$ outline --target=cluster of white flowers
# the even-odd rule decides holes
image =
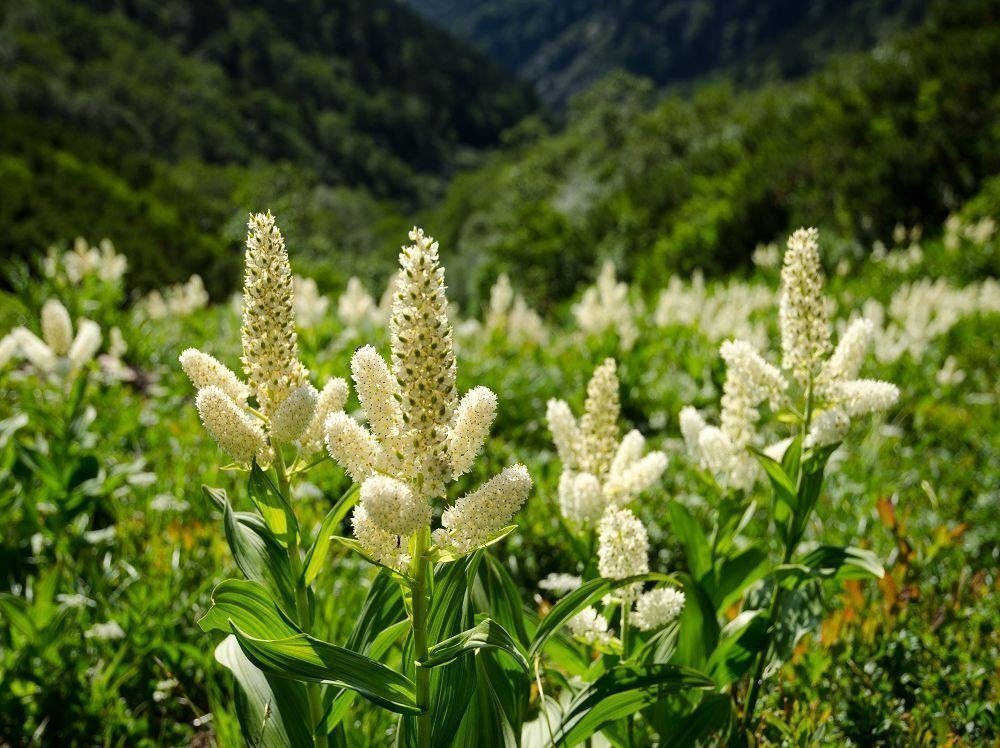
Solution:
[[[293,280],[294,302],[294,313],[297,324],[303,328],[311,328],[321,323],[327,314],[330,301],[327,297],[320,293],[315,279],[294,275]]]
[[[638,330],[635,319],[637,311],[633,306],[629,298],[629,288],[626,282],[618,282],[613,262],[605,261],[594,286],[586,288],[579,302],[572,307],[572,312],[580,329],[590,335],[599,335],[609,330],[615,330],[622,350],[630,350],[638,337]]]
[[[828,358],[831,346],[828,304],[823,292],[824,281],[820,263],[816,230],[803,228],[792,235],[784,261],[779,312],[784,372],[766,362],[747,341],[726,341],[720,351],[727,367],[719,427],[709,426],[693,407],[683,408],[679,416],[680,428],[690,452],[725,488],[749,490],[760,471],[748,448],[759,445],[756,425],[760,406],[766,401],[774,412],[784,407],[789,386],[794,383],[811,399],[809,410],[811,420],[805,446],[827,445],[842,440],[853,418],[888,409],[898,400],[898,388],[886,382],[857,378],[865,355],[871,346],[876,326],[864,319],[855,320],[842,335],[838,346]],[[777,444],[764,449],[769,455],[784,451]]]
[[[182,368],[197,390],[196,405],[203,424],[219,445],[239,463],[247,463],[254,459],[266,465],[273,459],[276,444],[294,444],[304,454],[315,453],[323,448],[323,424],[329,416],[342,411],[347,398],[347,384],[342,378],[331,379],[319,393],[308,380],[308,372],[299,360],[291,269],[283,239],[271,213],[252,215],[249,219],[243,295],[242,362],[247,382],[211,355],[193,348],[184,350],[178,358]],[[255,408],[248,400],[255,398]]]
[[[55,247],[50,247],[42,265],[43,271],[47,277],[59,280],[65,279],[72,285],[78,285],[89,277],[94,277],[105,283],[116,284],[121,281],[128,268],[126,256],[117,253],[110,239],[102,239],[96,247],[91,246],[84,237],[78,237],[70,251],[62,253]]]
[[[345,292],[338,298],[338,315],[341,321],[348,330],[355,331],[374,326],[379,323],[382,318],[378,306],[365,289],[361,281],[355,277],[350,277]]]
[[[75,335],[69,312],[61,302],[55,299],[49,299],[44,304],[40,316],[41,338],[24,326],[16,327],[0,341],[0,367],[5,366],[17,357],[23,358],[38,372],[45,375],[67,375],[75,373],[95,358],[102,342],[102,336],[99,324],[83,317],[78,320]]]
[[[903,273],[908,272],[920,266],[923,262],[925,257],[922,245],[917,240],[904,247],[899,246],[890,252],[882,241],[877,241],[873,244],[871,259],[874,263],[883,265],[894,271]]]
[[[681,430],[689,450],[722,486],[735,489],[748,489],[757,477],[757,464],[748,450],[755,438],[760,405],[766,401],[774,411],[782,406],[787,383],[780,370],[765,361],[751,345],[744,341],[734,340],[723,343],[720,352],[727,366],[723,389],[719,427],[707,425],[695,409],[689,406],[683,408],[679,416]]]
[[[148,318],[154,320],[160,320],[170,318],[187,316],[207,306],[210,299],[202,279],[199,275],[194,274],[186,282],[173,285],[163,291],[153,290],[138,302],[136,308]]]
[[[566,625],[572,635],[584,643],[593,646],[608,646],[615,641],[614,632],[609,628],[607,619],[590,605],[582,610],[568,621]]]
[[[496,396],[486,388],[476,387],[458,401],[455,383],[456,366],[442,269],[439,265],[438,244],[416,227],[409,233],[412,244],[403,248],[400,255],[401,273],[396,282],[390,322],[391,369],[371,345],[359,349],[352,358],[352,377],[369,425],[367,429],[342,412],[333,415],[325,421],[326,442],[330,453],[362,487],[362,502],[354,513],[355,536],[367,552],[382,563],[401,569],[409,562],[406,538],[417,530],[430,526],[430,501],[446,496],[446,485],[468,471],[485,442],[496,413]],[[513,465],[448,507],[442,515],[442,527],[432,533],[437,546],[464,553],[486,543],[507,525],[528,495],[532,483],[523,465]]]
[[[563,595],[580,587],[583,579],[579,576],[560,572],[555,572],[548,575],[538,583],[539,589],[552,593],[557,596]]]
[[[649,549],[648,535],[645,526],[628,508],[608,507],[598,525],[598,570],[601,577],[611,579],[623,579],[633,576],[648,573],[649,569],[648,559]]]
[[[772,309],[774,305],[773,291],[764,284],[753,284],[735,280],[707,289],[703,274],[697,271],[688,284],[675,275],[671,277],[666,288],[661,292],[654,316],[654,321],[658,327],[679,326],[696,329],[711,342],[718,342],[727,338],[737,338],[750,341],[758,348],[767,345],[768,338],[766,326],[753,318],[762,311]]]
[[[968,241],[977,246],[983,246],[993,239],[997,232],[997,222],[991,217],[987,216],[971,223],[965,223],[959,215],[951,214],[944,224],[944,244],[946,249],[951,252],[957,251],[960,247],[963,240]]]
[[[771,242],[766,244],[762,243],[758,244],[752,252],[751,259],[755,266],[763,268],[777,268],[781,262],[781,250],[776,242]]]
[[[669,587],[658,587],[640,595],[635,603],[632,619],[638,628],[645,631],[654,631],[674,621],[682,612],[685,601],[685,594],[679,590]]]
[[[876,325],[874,345],[876,358],[884,362],[893,362],[907,354],[916,359],[922,358],[933,340],[946,334],[963,319],[974,315],[1000,312],[1000,284],[996,279],[988,278],[961,288],[955,288],[945,279],[925,279],[902,284],[894,293],[887,308],[875,300],[867,300],[862,313]]]
[[[565,517],[581,525],[593,525],[607,508],[626,504],[659,479],[668,464],[664,452],[654,451],[644,456],[645,439],[636,429],[621,437],[619,422],[620,408],[615,360],[608,358],[599,366],[588,384],[584,415],[578,422],[566,401],[551,399],[547,407],[547,421],[563,467],[559,485],[560,508]]]
[[[485,330],[491,334],[500,334],[515,345],[527,344],[542,345],[548,341],[548,331],[540,315],[530,307],[521,295],[514,292],[507,274],[503,272],[491,289],[489,304],[485,320]]]

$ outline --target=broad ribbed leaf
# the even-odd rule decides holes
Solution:
[[[326,709],[318,727],[317,732],[321,734],[328,734],[336,728],[347,714],[354,702],[358,692],[347,689],[329,689],[327,692]],[[409,630],[409,620],[403,620],[386,628],[380,632],[366,652],[370,656],[375,659],[380,659],[391,647],[395,642]]]
[[[265,748],[296,748],[313,744],[308,725],[308,704],[306,690],[302,683],[283,678],[266,676],[246,658],[234,636],[230,635],[219,644],[215,652],[215,659],[232,672],[236,682],[235,695],[236,712],[245,744]]]
[[[212,594],[212,606],[198,622],[205,632],[215,630],[230,634],[230,621],[235,622],[250,635],[264,639],[279,639],[302,633],[300,628],[282,612],[264,586],[258,582],[249,580],[227,579],[218,584]]]
[[[712,689],[715,683],[705,674],[692,669],[668,665],[653,665],[644,667],[619,666],[607,672],[590,685],[573,700],[566,712],[556,738],[556,744],[569,747],[578,744],[597,732],[605,725],[649,706],[677,692],[689,689]]]
[[[685,506],[676,501],[671,501],[667,504],[671,527],[683,546],[691,574],[695,579],[702,580],[711,570],[711,550],[707,539],[701,528]]]
[[[475,602],[479,610],[484,611],[506,628],[519,643],[526,647],[530,642],[525,625],[525,609],[516,584],[504,564],[490,554],[484,554],[473,590]]]
[[[383,564],[371,557],[359,542],[354,539],[334,535],[329,539],[341,544],[364,558],[371,564],[380,568],[392,578],[399,583],[409,587],[413,585],[413,580],[407,575],[401,573],[394,569]]]
[[[227,500],[224,505],[224,526],[227,540],[237,565],[247,578],[262,583],[286,610],[294,610],[294,584],[286,551],[266,527],[255,525],[238,517]]]
[[[325,564],[332,541],[332,536],[349,511],[353,508],[357,501],[358,495],[358,489],[356,484],[343,494],[336,504],[325,516],[317,535],[307,554],[303,572],[303,581],[306,586],[310,585],[316,578]]]
[[[277,540],[286,548],[295,542],[297,531],[297,523],[294,515],[285,497],[282,497],[277,488],[266,473],[259,466],[254,459],[249,476],[248,491],[250,498]]]
[[[884,569],[878,557],[872,551],[855,547],[821,546],[806,554],[797,564],[789,564],[778,567],[775,571],[775,575],[786,584],[790,581],[794,584],[809,578],[833,579],[839,581],[870,578],[881,578],[884,574]]]
[[[718,645],[709,658],[706,669],[719,688],[724,688],[744,675],[749,669],[765,644],[768,625],[765,610],[749,610],[741,613],[724,627],[720,633]]]
[[[710,596],[717,610],[722,611],[738,600],[748,586],[764,577],[768,570],[767,554],[761,549],[755,546],[749,546],[738,553],[725,559],[716,570],[714,577],[714,585],[710,591]]]
[[[679,575],[683,582],[686,599],[679,621],[679,631],[676,654],[673,661],[678,664],[696,668],[703,668],[711,652],[717,644],[719,631],[715,607],[701,585],[686,575]]]
[[[526,673],[530,670],[524,655],[509,633],[497,622],[487,618],[472,628],[438,643],[430,648],[427,659],[417,665],[421,667],[432,668],[448,664],[465,654],[480,649],[490,648],[499,650],[509,655]]]
[[[658,573],[649,573],[618,580],[600,578],[588,581],[562,598],[540,622],[528,652],[529,659],[542,650],[548,639],[576,614],[614,590],[631,584],[652,581],[656,582],[665,581],[677,584],[677,579],[669,575]]]
[[[732,699],[727,695],[717,694],[707,694],[693,711],[679,721],[666,737],[671,748],[693,748],[705,744],[705,739],[711,735],[725,736],[729,731],[733,717]]]
[[[262,639],[251,636],[234,623],[232,629],[242,649],[250,661],[265,672],[299,680],[329,684],[354,690],[380,706],[399,713],[418,714],[413,681],[371,658],[352,651],[302,634],[282,639]]]

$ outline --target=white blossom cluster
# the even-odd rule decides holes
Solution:
[[[329,298],[320,293],[316,281],[311,278],[294,275],[293,280],[294,303],[293,307],[296,324],[302,328],[311,328],[321,323],[327,314],[330,302]]]
[[[894,293],[887,308],[875,300],[868,300],[863,307],[863,315],[875,323],[874,348],[877,359],[884,362],[893,362],[907,354],[916,359],[922,358],[933,340],[946,334],[963,319],[974,315],[1000,312],[1000,283],[993,277],[956,289],[945,279],[924,279],[902,284]]]
[[[485,321],[485,328],[488,333],[501,335],[515,345],[531,344],[542,345],[548,341],[549,333],[540,315],[530,307],[521,295],[515,293],[506,273],[501,273],[490,292],[490,299]]]
[[[245,464],[254,459],[266,465],[274,458],[274,446],[291,443],[307,456],[323,449],[323,424],[328,417],[343,410],[347,397],[347,384],[342,378],[331,379],[319,393],[308,380],[308,372],[299,360],[292,275],[283,239],[271,213],[252,215],[249,219],[243,295],[242,362],[247,381],[209,354],[194,348],[184,349],[179,358],[181,367],[197,390],[196,405],[203,424],[222,449],[238,463]]]
[[[811,415],[805,447],[833,444],[844,438],[852,419],[890,408],[898,398],[898,389],[890,383],[858,378],[861,365],[872,344],[875,331],[874,323],[858,318],[843,333],[836,349],[828,356],[831,347],[829,315],[815,229],[801,229],[791,236],[783,265],[779,318],[782,345],[783,371],[766,362],[747,341],[726,341],[720,350],[727,368],[718,427],[708,425],[694,407],[684,407],[679,417],[681,431],[690,452],[723,488],[749,490],[760,472],[749,447],[763,447],[768,455],[781,453],[780,443],[766,448],[760,443],[757,426],[760,406],[767,402],[773,412],[787,407],[788,391],[795,384],[811,402],[800,410]]]
[[[584,414],[578,421],[565,400],[551,399],[547,407],[547,421],[563,467],[559,485],[560,508],[565,517],[581,525],[594,525],[607,508],[626,504],[659,479],[668,464],[664,452],[653,451],[645,455],[645,439],[636,429],[621,437],[619,423],[620,407],[618,391],[619,386],[614,359],[608,358],[596,369],[588,385]]]
[[[548,575],[538,583],[538,588],[544,591],[550,592],[557,596],[561,596],[580,587],[583,579],[579,576],[560,572],[555,572]]]
[[[371,345],[358,349],[352,360],[352,377],[369,425],[367,429],[343,412],[330,416],[324,424],[328,451],[361,486],[361,502],[355,512],[354,527],[356,537],[368,553],[381,562],[401,570],[409,562],[407,538],[430,523],[432,500],[446,497],[446,484],[468,472],[487,439],[497,408],[496,396],[485,387],[475,387],[458,401],[455,383],[456,366],[445,292],[444,271],[439,265],[437,242],[415,227],[410,233],[411,245],[402,248],[390,322],[391,368]],[[445,509],[441,526],[432,536],[440,548],[463,553],[485,544],[508,524],[529,493],[532,481],[523,465],[513,465]]]
[[[754,319],[761,311],[773,309],[774,299],[772,290],[763,284],[754,284],[736,280],[708,289],[702,272],[695,272],[688,284],[675,275],[671,277],[666,288],[661,292],[654,316],[654,323],[660,327],[679,326],[696,329],[711,342],[717,342],[731,337],[750,341],[760,349],[768,343],[767,326]]]
[[[997,232],[997,223],[992,217],[988,216],[983,217],[976,221],[967,223],[958,215],[953,214],[948,217],[944,225],[944,244],[946,249],[951,252],[957,251],[960,247],[963,240],[978,246],[983,246],[993,239]]]
[[[632,620],[638,628],[644,631],[654,631],[674,621],[682,612],[686,597],[682,591],[669,587],[658,587],[641,594],[636,600],[632,616]]]
[[[102,342],[101,329],[97,323],[85,318],[79,318],[75,334],[69,312],[58,299],[49,299],[43,305],[40,317],[41,338],[24,326],[16,327],[0,340],[0,367],[4,367],[16,358],[24,359],[39,374],[66,376],[78,371],[95,358]]]
[[[572,635],[582,642],[591,646],[608,646],[615,641],[614,632],[609,628],[607,619],[592,606],[588,606],[567,621],[567,627]]]
[[[573,305],[572,312],[579,328],[589,335],[599,335],[609,330],[613,330],[617,334],[622,350],[631,350],[638,336],[638,330],[635,319],[637,311],[629,299],[629,288],[626,282],[618,282],[613,262],[605,261],[594,286],[586,288],[579,302]]]
[[[136,307],[138,311],[151,320],[160,320],[171,318],[187,316],[207,306],[209,298],[202,279],[199,275],[193,274],[186,282],[173,285],[163,291],[153,290],[140,300]]]
[[[78,237],[75,241],[72,249],[64,253],[54,247],[50,248],[42,264],[43,271],[47,277],[66,281],[73,286],[78,285],[91,276],[105,283],[114,284],[120,283],[128,268],[127,258],[116,251],[112,242],[106,238],[101,240],[96,247],[92,246],[82,237]]]
[[[356,277],[351,277],[344,292],[338,299],[337,309],[340,320],[348,330],[356,331],[377,325],[381,318],[378,305],[365,289],[361,281]]]

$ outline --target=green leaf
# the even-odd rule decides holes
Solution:
[[[712,566],[710,546],[704,532],[684,505],[672,499],[668,504],[668,511],[671,527],[683,546],[691,574],[698,580],[704,579],[706,575],[710,573]]]
[[[764,610],[748,610],[742,612],[725,626],[720,633],[719,643],[709,658],[706,669],[721,690],[744,675],[752,665],[760,651],[765,646],[768,624]]]
[[[676,579],[669,575],[658,573],[650,573],[617,580],[600,578],[588,581],[562,598],[540,622],[528,652],[530,659],[542,650],[549,638],[577,613],[614,590],[635,583],[641,583],[650,581],[657,582],[663,581],[677,583]]]
[[[679,620],[679,633],[677,643],[677,650],[673,661],[678,664],[698,668],[703,667],[718,641],[719,630],[715,607],[701,584],[686,575],[679,575],[684,585],[686,601]]]
[[[234,633],[243,651],[252,663],[266,673],[283,677],[331,684],[355,690],[376,703],[398,712],[417,713],[413,683],[395,671],[369,657],[306,635],[283,613],[260,583],[230,579],[219,584],[212,594],[213,605],[199,623],[205,631],[222,630]]]
[[[285,497],[282,497],[277,488],[266,473],[259,466],[254,459],[250,470],[248,490],[250,498],[263,518],[266,524],[279,542],[286,548],[295,544],[298,529],[295,516]]]
[[[256,581],[232,579],[226,579],[219,583],[212,593],[212,605],[198,623],[203,630],[207,632],[214,630],[230,633],[230,622],[235,621],[248,633],[259,638],[272,639],[283,638],[301,633],[301,629],[280,609],[264,586]]]
[[[245,744],[267,748],[296,748],[313,744],[309,729],[308,702],[305,686],[301,683],[283,678],[266,676],[246,658],[234,636],[230,635],[219,644],[215,651],[215,659],[232,672],[236,682],[235,695],[235,707]]]
[[[227,540],[237,565],[247,578],[262,583],[282,605],[287,610],[295,610],[294,593],[294,585],[287,553],[270,531],[261,524],[256,525],[236,516],[230,503],[225,501],[224,526]]]
[[[302,575],[302,580],[305,586],[311,585],[322,569],[327,557],[332,540],[332,536],[346,515],[357,502],[358,490],[357,485],[353,485],[341,497],[332,509],[325,516],[314,542],[309,549],[307,553]]]
[[[733,718],[732,700],[728,695],[718,694],[707,694],[692,712],[678,721],[669,734],[669,745],[673,748],[693,748],[707,743],[706,738],[714,733],[722,738],[729,732]],[[708,742],[712,745],[721,744],[720,742]]]
[[[245,632],[234,621],[232,630],[248,659],[264,672],[298,680],[329,684],[354,690],[374,703],[392,711],[405,714],[420,714],[416,705],[414,684],[406,677],[371,658],[341,647],[302,634],[280,639],[263,639],[252,636]]]
[[[756,457],[770,480],[775,496],[793,512],[797,510],[798,506],[797,493],[794,480],[785,471],[781,464],[759,450],[753,450]]]
[[[480,566],[473,590],[474,599],[478,610],[486,611],[512,634],[521,645],[528,647],[529,639],[524,621],[525,609],[516,584],[504,564],[490,554],[483,554],[483,561]]]
[[[779,580],[790,580],[794,584],[808,578],[832,579],[842,581],[855,579],[880,578],[884,577],[884,569],[878,557],[872,551],[855,547],[821,546],[806,554],[797,564],[782,565],[775,570],[775,574]]]
[[[575,697],[566,712],[555,739],[556,744],[567,747],[579,744],[608,724],[649,706],[675,693],[691,689],[712,689],[715,683],[705,674],[692,669],[670,665],[655,665],[640,667],[620,665],[604,674]]]
[[[723,611],[739,599],[746,588],[766,575],[768,568],[768,558],[766,553],[757,546],[749,546],[735,555],[725,558],[719,566],[714,576],[714,585],[710,592],[710,596],[717,611]]]
[[[327,706],[323,716],[317,728],[317,734],[328,734],[334,730],[348,713],[358,693],[348,689],[327,689]],[[365,653],[375,659],[380,659],[391,647],[395,642],[409,630],[409,620],[403,620],[384,629],[379,633]]]
[[[432,668],[448,664],[465,654],[476,650],[490,648],[497,649],[509,655],[525,672],[529,672],[529,665],[519,647],[507,631],[497,621],[487,618],[472,628],[435,644],[429,650],[427,659],[416,664],[420,667]]]

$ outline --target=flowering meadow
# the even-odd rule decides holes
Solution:
[[[806,227],[753,251],[754,272],[745,278],[666,277],[653,295],[627,285],[610,262],[591,269],[592,284],[566,303],[537,312],[507,274],[497,277],[484,308],[461,308],[448,299],[449,250],[418,227],[400,238],[399,269],[375,289],[355,278],[337,289],[296,274],[295,237],[282,235],[280,216],[256,212],[247,221],[243,289],[231,299],[210,299],[200,278],[143,294],[127,286],[128,263],[108,239],[48,250],[34,265],[13,268],[0,310],[0,569],[0,745],[530,746],[861,745],[991,745],[1000,739],[1000,579],[1000,438],[997,431],[1000,282],[965,268],[995,266],[1000,237],[992,217],[955,216],[933,232],[904,226],[865,252]]]

